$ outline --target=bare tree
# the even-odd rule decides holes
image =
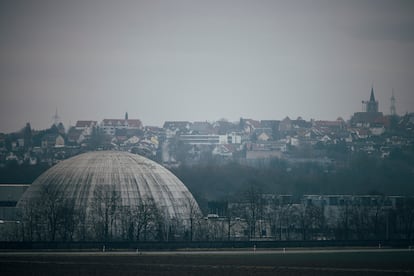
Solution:
[[[368,220],[369,233],[375,237],[376,239],[380,239],[385,237],[385,233],[386,213],[384,203],[384,199],[382,198],[377,198],[373,204],[370,209]]]
[[[156,205],[152,199],[142,199],[132,212],[135,223],[134,224],[136,229],[135,234],[136,232],[136,240],[141,240],[141,237],[145,241],[148,237],[150,230],[154,230],[158,213]]]
[[[129,206],[122,206],[120,209],[120,214],[121,232],[121,236],[124,240],[128,240],[130,241],[134,240],[135,223],[134,220],[132,208]]]
[[[43,207],[42,214],[46,222],[48,235],[48,239],[52,241],[56,240],[56,233],[57,233],[62,213],[62,208],[64,204],[64,200],[60,194],[56,190],[54,186],[50,185],[43,185],[41,190],[40,197],[43,203]]]
[[[165,213],[154,205],[155,209],[154,210],[154,223],[153,221],[154,229],[154,238],[159,241],[163,241],[166,240],[168,241],[169,236],[168,229],[169,231],[169,226],[171,223],[171,221]]]
[[[401,203],[397,205],[396,212],[396,218],[398,225],[397,227],[399,232],[400,232],[402,237],[408,240],[412,240],[414,236],[414,199],[412,198],[405,198]]]
[[[199,220],[197,224],[198,224],[199,229],[198,234],[197,236],[203,240],[223,240],[227,238],[228,237],[226,231],[227,226],[226,225],[228,221],[227,219],[215,217],[213,218],[209,218],[207,217],[203,220]]]
[[[176,236],[178,236],[180,232],[180,228],[182,227],[182,222],[177,218],[168,218],[166,214],[161,214],[160,212],[160,216],[159,219],[164,219],[162,223],[160,223],[161,228],[160,231],[163,235],[163,240],[170,241],[171,241],[175,240]]]
[[[283,204],[280,199],[274,198],[270,204],[267,209],[266,216],[270,226],[271,231],[271,235],[275,238],[282,240],[283,238],[283,229],[285,232],[285,238],[287,239],[290,223],[291,213],[290,215],[291,204]]]
[[[41,201],[32,199],[26,201],[22,203],[20,210],[21,230],[22,236],[22,240],[34,241],[41,234],[38,234],[39,230],[40,220],[41,220],[39,211],[41,205],[38,203]]]
[[[96,237],[103,240],[107,241],[112,239],[115,225],[115,220],[119,210],[121,197],[119,192],[115,190],[115,185],[101,185],[96,187],[93,194],[93,198],[91,202],[91,218],[95,232]]]
[[[235,209],[227,203],[226,213],[227,229],[227,240],[231,240],[231,237],[232,229],[237,223],[237,221],[235,219],[237,213]]]
[[[244,196],[247,204],[244,216],[248,224],[249,230],[249,238],[256,238],[256,228],[257,220],[263,218],[263,206],[261,190],[256,183],[250,183],[249,188],[245,191]]]
[[[201,219],[201,214],[199,210],[200,210],[198,205],[194,198],[188,198],[187,204],[188,214],[188,219],[190,224],[189,235],[189,240],[192,241],[193,241],[193,239],[195,231],[195,227],[199,221],[200,217]]]
[[[58,228],[61,239],[64,240],[72,241],[74,237],[75,231],[78,226],[79,220],[77,220],[78,217],[76,213],[77,213],[77,209],[75,207],[75,202],[72,198],[68,198],[63,201],[62,200],[62,204],[59,209],[60,217],[59,226]]]
[[[315,234],[316,231],[320,231],[323,219],[323,212],[321,207],[310,204],[302,204],[297,210],[303,240],[307,240],[310,239],[312,234]]]
[[[339,239],[343,239],[348,240],[350,237],[350,225],[351,207],[348,201],[349,200],[344,200],[343,205],[342,205],[338,207],[337,222],[336,238]]]
[[[23,239],[36,240],[45,240],[54,241],[59,239],[68,240],[72,240],[76,226],[74,201],[69,198],[64,198],[54,185],[50,184],[48,185],[43,185],[38,192],[38,197],[34,198],[22,203],[21,214],[22,227],[23,235]]]
[[[168,240],[173,227],[171,225],[171,220],[167,219],[157,207],[153,199],[142,198],[137,205],[129,206],[123,206],[118,213],[120,214],[119,219],[121,235],[124,240],[135,240],[139,241],[154,240]]]
[[[363,240],[368,238],[368,234],[369,214],[369,210],[370,209],[365,206],[358,204],[353,204],[350,209],[350,227],[355,234],[357,238]]]
[[[74,214],[75,216],[75,221],[77,226],[75,229],[75,235],[79,241],[80,240],[83,241],[87,239],[88,230],[90,230],[88,226],[87,215],[86,208],[82,208],[82,207],[76,209]]]

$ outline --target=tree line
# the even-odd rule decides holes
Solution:
[[[268,165],[256,167],[244,165],[236,162],[221,164],[212,163],[190,166],[182,166],[173,169],[173,173],[179,177],[196,197],[201,206],[205,211],[208,201],[221,200],[232,200],[239,197],[241,193],[249,187],[249,183],[253,182],[262,189],[263,193],[288,194],[299,197],[305,194],[357,194],[414,195],[414,187],[411,182],[414,177],[414,150],[406,152],[396,150],[386,159],[381,159],[362,153],[352,155],[344,162],[325,165],[310,162],[292,163],[279,159],[271,160]]]
[[[238,233],[250,239],[266,238],[274,240],[370,240],[380,240],[401,239],[412,240],[414,236],[414,197],[400,197],[394,198],[380,195],[374,196],[334,196],[335,202],[328,202],[330,197],[317,196],[303,197],[299,202],[289,196],[270,194],[263,194],[260,188],[251,182],[250,185],[244,192],[239,200],[228,204],[224,215],[228,221],[236,221],[241,218],[244,222],[243,233]],[[230,233],[230,223],[226,223]],[[220,238],[225,239],[224,234]]]
[[[120,194],[111,186],[101,186],[94,191],[92,200],[85,206],[76,206],[72,199],[64,198],[55,192],[51,186],[45,186],[40,192],[40,198],[20,204],[20,217],[15,229],[6,235],[2,234],[3,239],[22,241],[95,241],[109,242],[114,241],[129,241],[133,242],[146,241],[205,241],[268,240],[290,241],[295,240],[393,240],[397,239],[412,240],[414,236],[414,197],[401,197],[396,205],[391,205],[386,196],[376,196],[369,198],[369,202],[363,202],[364,197],[347,197],[341,202],[328,206],[327,202],[321,203],[308,202],[305,197],[299,202],[294,202],[291,197],[272,194],[263,194],[257,183],[250,182],[248,188],[241,193],[239,200],[224,203],[221,215],[199,214],[196,201],[188,202],[192,207],[180,218],[171,219],[165,216],[151,199],[143,199],[137,205],[127,206],[121,205]]]
[[[177,237],[192,236],[192,224],[187,225],[185,220],[193,220],[195,213],[186,214],[184,220],[166,217],[151,198],[143,198],[135,205],[123,205],[120,193],[114,185],[101,185],[96,187],[90,201],[84,205],[78,207],[73,198],[64,197],[63,193],[58,193],[52,184],[41,186],[37,197],[20,202],[18,206],[19,214],[19,224],[9,239],[28,241],[105,241],[122,240],[126,241],[173,240]]]

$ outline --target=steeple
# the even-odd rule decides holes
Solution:
[[[55,113],[56,114],[52,117],[53,121],[53,123],[55,126],[59,126],[58,125],[60,121],[60,116],[59,118],[57,107]]]
[[[370,97],[369,101],[365,102],[366,106],[366,112],[378,112],[378,101],[375,100],[374,91],[372,85]]]
[[[370,102],[375,102],[375,99],[373,87],[371,89],[370,101],[369,99]]]

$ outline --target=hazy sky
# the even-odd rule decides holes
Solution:
[[[56,107],[65,127],[79,120],[101,120],[105,118],[122,118],[127,110],[130,118],[140,118],[145,125],[162,125],[165,120],[213,121],[222,118],[236,122],[240,117],[259,119],[282,119],[286,116],[332,120],[340,116],[347,120],[355,112],[362,110],[361,100],[368,100],[372,84],[382,112],[389,114],[391,92],[394,88],[398,114],[414,111],[414,1],[361,1],[279,1],[243,0],[133,1],[38,1],[0,1],[0,132],[9,132],[21,129],[27,121],[36,129],[50,127]]]

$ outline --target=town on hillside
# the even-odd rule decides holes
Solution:
[[[52,165],[62,160],[86,151],[109,149],[127,151],[145,156],[167,167],[174,167],[182,164],[191,165],[212,162],[225,162],[234,161],[254,166],[263,164],[273,159],[282,159],[292,163],[301,162],[314,162],[329,167],[341,166],[349,154],[363,152],[378,158],[386,158],[394,151],[402,151],[413,146],[414,128],[414,113],[396,115],[394,95],[391,99],[390,113],[385,115],[378,110],[373,88],[368,101],[362,101],[366,109],[362,112],[356,112],[348,121],[340,117],[333,121],[323,120],[305,120],[300,117],[294,119],[287,117],[280,120],[261,120],[242,118],[237,122],[230,122],[224,119],[215,122],[165,121],[162,127],[154,126],[144,126],[140,119],[129,119],[128,114],[116,119],[104,119],[100,122],[86,118],[78,121],[67,129],[55,114],[55,123],[47,130],[33,130],[28,122],[18,133],[0,134],[0,168],[10,163],[35,165],[41,163]]]

